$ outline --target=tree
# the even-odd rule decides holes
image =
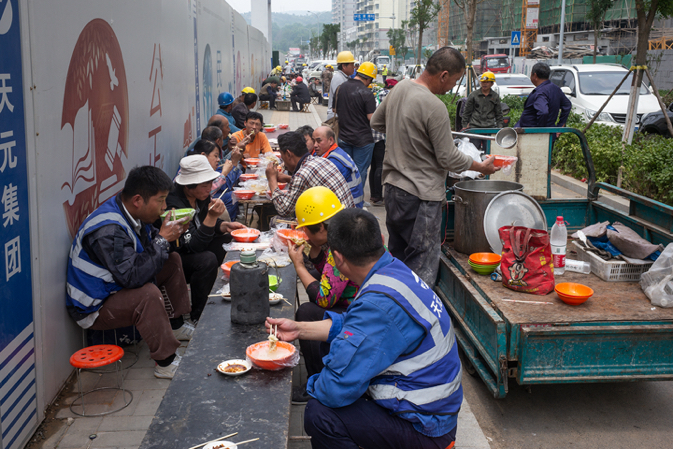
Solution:
[[[394,65],[397,66],[397,58],[400,54],[400,53],[406,42],[405,29],[401,28],[396,29],[392,28],[387,31],[386,34],[389,40],[389,45],[393,48],[395,52],[394,61]]]
[[[588,0],[588,10],[586,14],[586,18],[592,25],[594,29],[594,39],[593,62],[595,65],[598,48],[598,41],[601,29],[607,12],[614,3],[614,0]]]
[[[336,50],[338,47],[338,35],[340,31],[340,24],[324,24],[322,33],[320,36],[320,42],[322,50],[325,55],[331,50]]]
[[[469,65],[473,59],[473,40],[475,19],[476,15],[477,5],[487,0],[453,0],[457,7],[462,10],[466,24],[466,38],[465,42],[466,46],[466,58]]]
[[[420,66],[421,57],[422,39],[424,30],[430,26],[430,23],[436,19],[441,9],[441,5],[438,1],[436,4],[433,0],[417,0],[414,6],[410,12],[410,26],[415,26],[418,30],[418,50],[416,54],[417,66]]]
[[[405,31],[406,38],[409,43],[414,55],[414,59],[416,59],[416,49],[417,29],[416,25],[407,20],[401,21],[402,27]],[[407,51],[409,50],[407,47]],[[406,57],[406,51],[405,54]]]

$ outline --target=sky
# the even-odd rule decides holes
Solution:
[[[303,11],[312,11],[316,12],[325,11],[330,11],[332,2],[331,0],[272,0],[272,12]],[[240,13],[250,12],[251,0],[226,0],[227,3]]]

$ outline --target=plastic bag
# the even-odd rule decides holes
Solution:
[[[518,157],[512,156],[494,155],[495,157],[494,166],[497,168],[501,168],[501,173],[507,176],[511,174],[514,167],[518,161]]]
[[[653,305],[665,308],[673,307],[673,243],[670,243],[664,250],[649,270],[641,275],[640,284],[645,294],[650,300]]]
[[[483,152],[479,150],[470,142],[468,138],[463,138],[455,141],[456,146],[458,150],[467,155],[477,162],[481,162],[481,155]],[[476,171],[467,170],[461,173],[448,172],[450,177],[457,178],[469,178],[474,179],[481,175],[481,173]]]

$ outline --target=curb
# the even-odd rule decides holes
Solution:
[[[316,123],[316,125],[314,128],[321,126],[322,122],[322,121],[313,104],[311,104],[309,109],[310,109],[311,112]]]
[[[568,176],[563,175],[559,172],[555,170],[551,170],[551,181],[556,184],[564,188],[586,197],[588,188],[587,184]],[[601,192],[599,195],[599,200],[607,205],[627,214],[628,214],[630,201],[617,195],[605,192]]]

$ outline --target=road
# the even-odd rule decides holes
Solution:
[[[673,382],[651,382],[553,385],[541,385],[524,388],[511,381],[509,392],[505,399],[497,400],[492,397],[480,379],[464,374],[463,381],[465,396],[484,433],[488,437],[492,449],[574,448],[579,449],[660,448],[673,447]]]

